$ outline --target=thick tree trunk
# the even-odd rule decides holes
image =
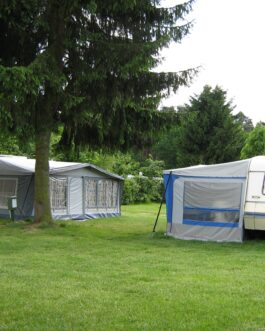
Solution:
[[[45,223],[47,224],[52,223],[52,219],[50,202],[49,185],[49,152],[51,131],[47,129],[42,131],[36,132],[36,154],[35,177],[35,201],[34,222],[39,223]]]

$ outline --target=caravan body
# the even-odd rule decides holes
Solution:
[[[246,229],[255,230],[265,230],[265,183],[264,185],[265,177],[265,156],[251,158],[248,174],[247,186],[247,190],[245,199],[244,216],[244,225]]]
[[[244,228],[248,229],[265,230],[265,197],[264,192],[265,156],[259,156],[250,159],[222,164],[199,166],[164,171],[164,180],[167,187],[166,193],[167,213],[167,234],[176,238],[223,241],[232,241],[241,242],[243,239],[243,232]]]

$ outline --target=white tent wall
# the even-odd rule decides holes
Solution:
[[[167,213],[168,224],[167,227],[167,234],[177,238],[186,239],[241,242],[243,239],[243,228],[244,206],[249,160],[245,160],[230,163],[205,166],[198,166],[186,168],[164,171],[165,186],[168,182],[168,189],[166,193]]]
[[[111,217],[120,215],[120,209],[121,181],[109,175],[103,174],[96,170],[84,169],[79,169],[66,172],[59,172],[49,178],[52,180],[59,180],[66,179],[65,195],[66,197],[66,206],[61,205],[61,208],[52,208],[53,217],[57,219],[84,219],[102,217]]]
[[[70,176],[64,176],[58,175],[50,177],[50,183],[53,181],[61,182],[65,179],[66,184],[64,188],[65,192],[64,194],[61,189],[59,193],[62,197],[62,201],[58,203],[58,198],[53,199],[53,194],[51,190],[51,204],[53,217],[56,219],[90,219],[101,217],[111,217],[120,215],[120,201],[121,183],[116,179],[104,176],[100,176],[96,174],[95,178],[91,172],[88,176],[76,177]],[[87,189],[87,182],[94,184],[93,191]],[[115,190],[108,190],[107,184],[113,185],[111,188],[115,186]],[[103,204],[102,201],[101,196],[103,199]],[[102,190],[100,190],[102,185]]]

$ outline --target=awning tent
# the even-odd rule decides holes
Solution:
[[[189,239],[242,242],[243,236],[244,199],[246,191],[246,183],[250,159],[222,164],[189,167],[164,171],[164,179],[166,190],[167,224],[167,235],[182,239]]]
[[[55,219],[84,219],[100,217],[107,217],[120,215],[121,193],[121,189],[123,178],[96,166],[88,163],[81,163],[50,161],[49,166],[50,194],[52,214]],[[35,160],[24,157],[10,156],[1,156],[0,157],[0,217],[9,217],[9,212],[7,208],[7,200],[9,196],[17,196],[17,201],[18,207],[15,213],[16,219],[21,218],[32,217],[34,214],[34,191],[35,169]]]

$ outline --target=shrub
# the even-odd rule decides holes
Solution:
[[[160,201],[162,196],[164,187],[163,188],[163,183],[162,178],[150,178],[142,176],[135,176],[130,178],[126,178],[124,182],[123,198],[122,203],[125,204],[139,203],[148,202],[156,202]]]

